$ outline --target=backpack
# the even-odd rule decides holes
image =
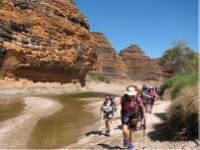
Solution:
[[[113,102],[112,104],[111,100],[108,101],[103,103],[102,107],[102,111],[105,113],[112,113],[113,111]]]
[[[127,115],[129,116],[133,114],[134,113],[139,113],[139,103],[137,99],[137,96],[135,96],[135,99],[133,101],[129,100],[129,99],[125,94],[122,98],[121,106],[122,106],[121,114],[123,115]]]

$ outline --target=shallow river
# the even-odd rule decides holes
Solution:
[[[50,95],[46,96],[46,97],[57,100],[58,101],[64,105],[63,109],[55,114],[39,121],[39,122],[34,130],[28,143],[28,148],[60,148],[60,147],[68,145],[77,141],[79,137],[86,134],[87,133],[85,129],[96,122],[97,120],[94,115],[86,111],[85,112],[84,105],[90,102],[88,101],[78,100],[81,98],[102,97],[102,101],[104,99],[103,98],[106,93],[97,93],[89,92],[87,93],[74,94],[60,95]]]

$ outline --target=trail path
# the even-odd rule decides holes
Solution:
[[[143,142],[143,131],[139,129],[136,133],[135,149],[139,149],[137,150],[144,149],[184,149],[188,150],[193,149],[197,149],[197,147],[196,143],[192,141],[180,142],[173,142],[162,140],[152,140],[149,135],[152,133],[156,132],[154,128],[155,125],[160,125],[158,124],[162,123],[162,118],[170,104],[170,101],[158,101],[157,105],[154,107],[153,112],[152,114],[147,114],[147,120],[146,124],[147,124],[145,139],[145,145]],[[101,121],[101,125],[99,129],[97,129],[99,121],[96,125],[97,126],[93,126],[90,131],[87,132],[85,136],[80,139],[79,142],[70,145],[65,148],[70,149],[119,149],[123,148],[122,145],[122,135],[120,127],[121,122],[120,121],[120,108],[118,108],[118,112],[116,113],[112,123],[112,128],[111,137],[108,137],[104,135],[102,131],[105,130],[103,120]],[[95,108],[99,108],[99,107],[101,103],[99,100],[98,104],[98,106],[96,102]],[[98,109],[96,109],[96,113],[97,111]]]
[[[26,145],[31,134],[38,121],[42,118],[46,117],[56,112],[62,108],[62,105],[58,103],[55,101],[44,98],[36,97],[24,97],[24,99],[26,106],[24,111],[23,114],[16,117],[0,123],[0,148],[3,149],[9,149],[26,148]]]

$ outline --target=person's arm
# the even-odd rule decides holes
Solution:
[[[142,95],[148,98],[150,98],[150,96],[148,94],[142,93]]]
[[[100,107],[100,112],[104,111],[103,110],[103,103]]]
[[[143,115],[145,119],[145,115],[146,113],[145,108],[141,97],[138,97],[138,101],[140,106],[141,106]]]
[[[113,103],[116,105],[121,104],[121,97],[116,97],[113,99]]]

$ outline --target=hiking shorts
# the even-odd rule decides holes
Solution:
[[[152,99],[151,101],[151,105],[154,105],[155,99]]]
[[[152,100],[150,99],[149,98],[146,102],[146,104],[151,105],[152,105]]]
[[[122,125],[129,125],[127,126],[131,129],[136,129],[137,123],[139,120],[139,112],[135,112],[130,115],[121,115],[121,119]]]
[[[107,113],[103,113],[105,114],[103,115],[105,120],[111,120],[113,116],[113,113],[111,112]]]

